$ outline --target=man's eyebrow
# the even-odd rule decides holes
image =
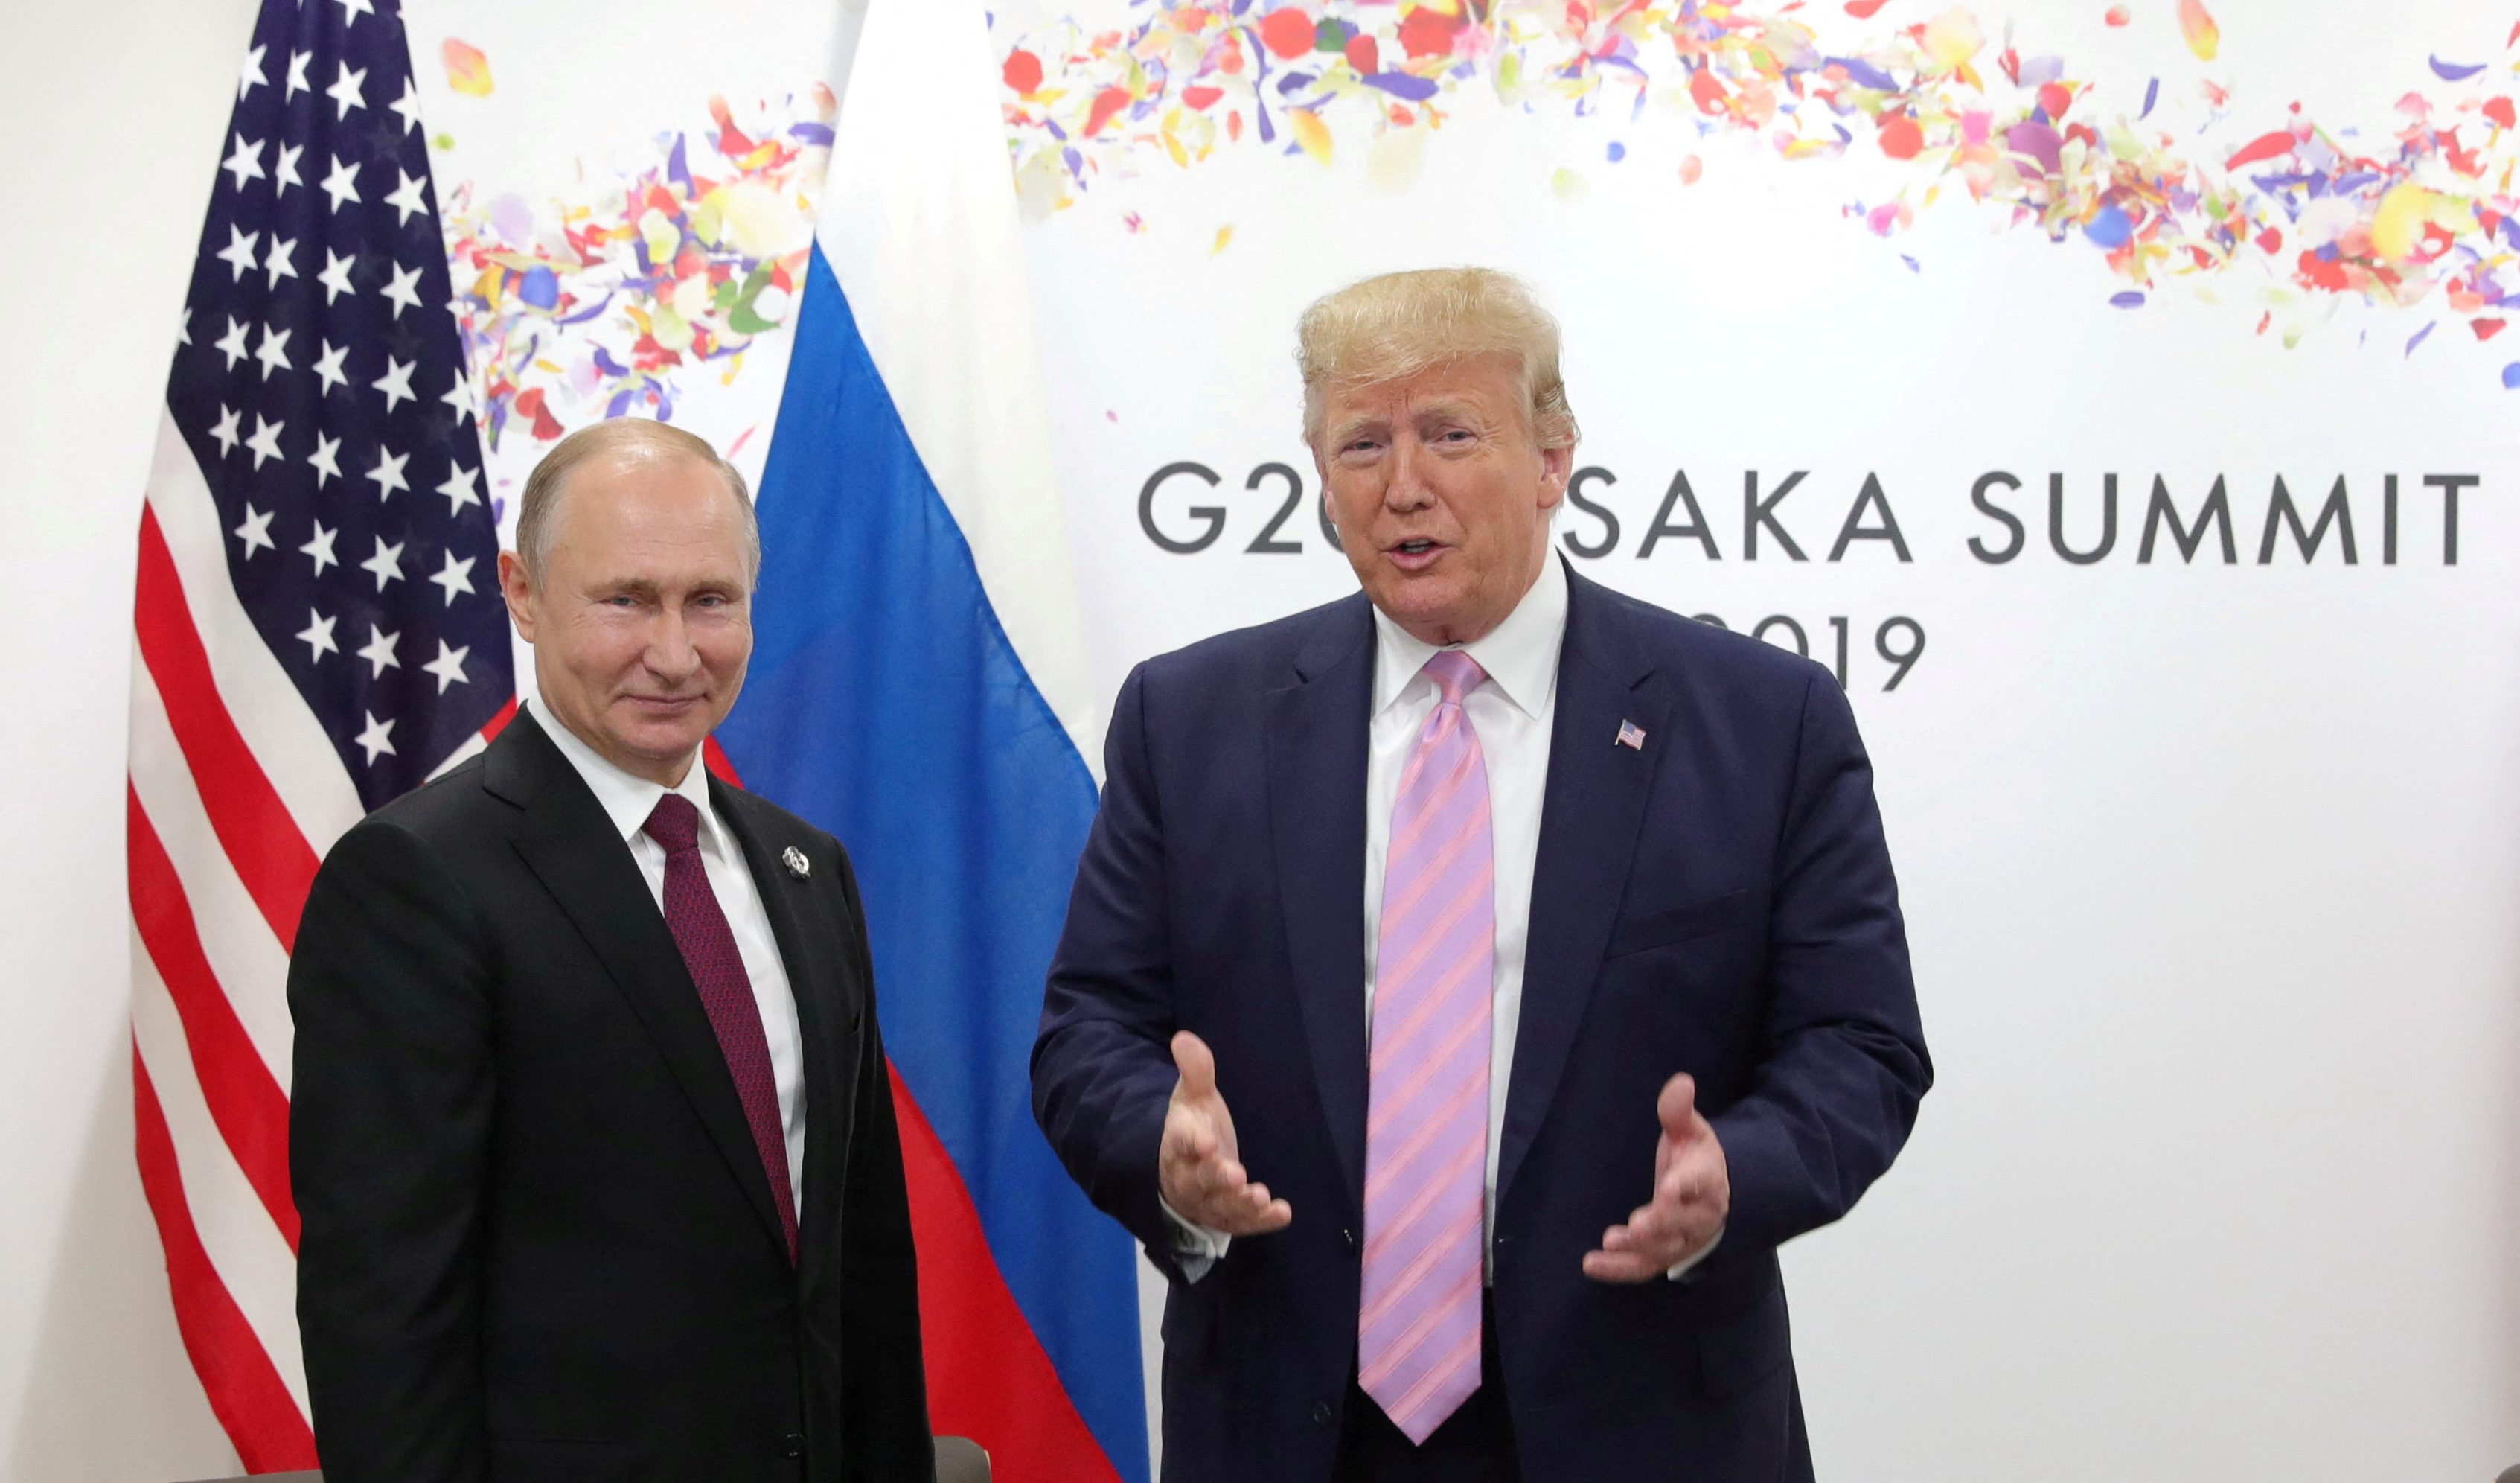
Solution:
[[[652,578],[628,576],[598,584],[596,594],[603,596],[618,595],[651,598],[658,596],[661,589]]]
[[[1342,442],[1372,428],[1388,425],[1390,419],[1385,415],[1377,412],[1356,414],[1333,425],[1330,431],[1330,441]]]

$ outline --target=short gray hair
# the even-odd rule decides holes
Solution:
[[[756,580],[762,560],[759,526],[745,479],[707,440],[684,430],[647,418],[624,417],[596,422],[562,438],[529,474],[521,496],[516,533],[516,548],[529,576],[539,576],[547,560],[555,534],[557,512],[569,475],[584,464],[607,456],[695,462],[712,469],[726,484],[742,513],[746,551]]]
[[[1515,360],[1528,399],[1529,428],[1536,442],[1544,448],[1572,447],[1581,438],[1559,369],[1560,337],[1557,323],[1523,281],[1499,269],[1454,267],[1396,272],[1364,279],[1315,301],[1299,318],[1297,358],[1304,388],[1304,434],[1308,446],[1320,447],[1326,394],[1403,379],[1434,365],[1483,354],[1502,353]]]

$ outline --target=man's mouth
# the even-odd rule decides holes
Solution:
[[[1444,548],[1441,543],[1430,538],[1413,538],[1395,543],[1386,553],[1402,570],[1418,570],[1429,565]]]

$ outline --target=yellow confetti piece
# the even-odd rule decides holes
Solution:
[[[1235,225],[1227,224],[1217,230],[1211,246],[1211,256],[1221,254],[1233,240],[1236,230]]]
[[[2394,262],[2404,261],[2420,242],[2422,228],[2434,206],[2435,193],[2409,182],[2396,185],[2384,195],[2369,227],[2372,250],[2382,259]]]
[[[1333,144],[1329,129],[1314,112],[1304,109],[1290,109],[1286,115],[1296,142],[1307,155],[1326,166],[1331,162]]]
[[[2217,23],[2200,0],[2179,0],[2178,17],[2182,32],[2190,50],[2202,61],[2214,61],[2219,47],[2220,31]]]
[[[1581,202],[1589,193],[1589,184],[1582,175],[1571,167],[1561,167],[1554,172],[1552,179],[1552,189],[1558,198],[1569,203]]]
[[[1934,18],[1925,24],[1921,38],[1923,51],[1938,71],[1955,72],[1966,67],[1969,61],[1985,45],[1975,18],[1965,9],[1954,8]]]
[[[481,51],[450,35],[441,42],[441,58],[447,73],[449,84],[455,91],[475,97],[487,97],[492,93],[494,84],[486,57]]]

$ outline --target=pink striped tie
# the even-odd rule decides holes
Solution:
[[[1441,692],[1403,775],[1393,813],[1379,924],[1371,1051],[1358,1383],[1413,1442],[1422,1443],[1480,1384],[1481,1230],[1489,1091],[1494,900],[1489,788],[1481,749],[1462,704],[1485,673],[1466,653],[1437,653],[1423,669]]]

